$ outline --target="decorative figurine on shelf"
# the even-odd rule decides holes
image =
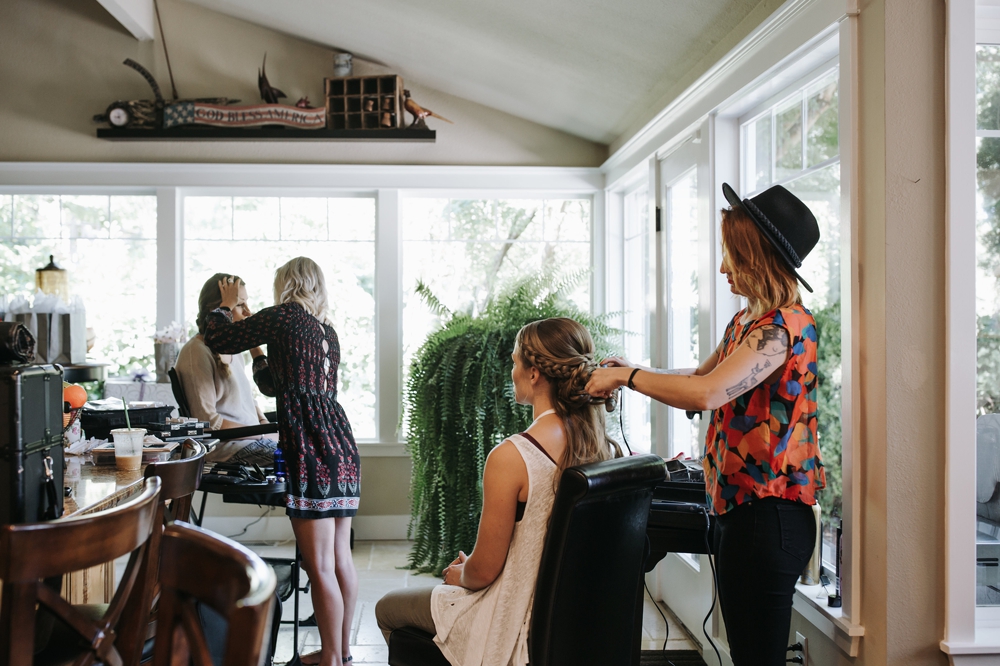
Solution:
[[[414,119],[410,126],[423,129],[427,129],[425,118],[429,116],[434,117],[453,125],[453,122],[421,106],[412,99],[410,95],[410,91],[404,89],[403,94],[405,99],[404,106],[405,110],[411,114]]]
[[[285,93],[278,89],[271,86],[268,81],[265,70],[266,66],[266,53],[265,53],[262,67],[258,72],[258,84],[261,97],[266,103],[273,104],[279,104],[278,99],[288,97]]]
[[[308,97],[309,96],[304,96],[297,101],[295,105],[298,108],[313,108]]]
[[[156,80],[148,70],[130,58],[122,63],[135,70],[150,84],[155,100],[119,100],[112,103],[103,114],[94,115],[93,119],[98,122],[108,122],[113,128],[156,129],[162,127],[164,114],[174,107],[182,107],[193,104],[204,104],[220,106],[228,106],[241,100],[222,97],[183,99],[166,102]]]
[[[333,73],[334,77],[342,78],[352,76],[353,70],[353,58],[351,53],[338,53],[334,55],[334,68]]]

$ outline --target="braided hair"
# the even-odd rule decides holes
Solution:
[[[548,379],[552,393],[551,398],[556,414],[562,419],[567,437],[566,447],[555,477],[556,484],[567,467],[619,457],[623,454],[618,444],[606,434],[605,411],[614,411],[615,395],[608,399],[591,397],[584,389],[597,365],[594,356],[594,343],[589,331],[579,323],[569,318],[551,318],[530,323],[521,328],[515,342],[515,354],[524,365],[535,368]]]

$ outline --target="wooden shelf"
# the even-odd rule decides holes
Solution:
[[[436,130],[411,128],[385,129],[303,129],[279,127],[239,128],[225,128],[201,126],[184,126],[167,129],[129,129],[97,128],[97,137],[102,139],[124,141],[228,141],[280,140],[297,141],[307,140],[318,141],[401,141],[434,142],[436,138]]]

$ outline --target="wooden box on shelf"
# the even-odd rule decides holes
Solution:
[[[394,129],[402,127],[402,94],[403,82],[401,77],[395,75],[325,78],[325,88],[327,119],[327,128],[332,130],[351,129]]]

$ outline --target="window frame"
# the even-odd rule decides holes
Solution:
[[[741,191],[740,197],[751,198],[774,186],[784,186],[834,165],[844,166],[839,145],[837,154],[808,167],[808,142],[804,136],[801,147],[803,168],[780,178],[774,178],[761,188],[750,190],[747,186],[749,175],[747,167],[748,162],[744,157],[749,148],[748,129],[761,118],[771,116],[771,162],[772,176],[778,171],[775,154],[776,134],[774,130],[777,113],[790,107],[789,103],[798,97],[804,126],[807,117],[809,92],[815,92],[817,84],[836,72],[839,87],[840,77],[839,58],[833,58],[807,71],[795,81],[738,118],[740,151],[739,158]],[[836,563],[828,561],[821,556],[821,571],[832,581],[836,573]],[[841,212],[841,224],[845,219],[844,208]],[[842,292],[845,285],[842,274],[841,279]]]
[[[968,483],[969,460],[977,460],[975,409],[977,368],[976,294],[968,285],[975,284],[977,180],[976,47],[979,43],[1000,43],[1000,13],[996,3],[973,0],[948,0],[946,11],[946,218],[946,365],[945,410],[946,464],[945,523],[945,631],[940,646],[954,664],[979,663],[989,655],[1000,655],[1000,615],[996,608],[976,606],[976,485]],[[987,7],[988,16],[978,16],[980,9]]]
[[[591,308],[596,315],[605,312],[605,212],[604,178],[598,169],[574,167],[474,167],[399,166],[100,163],[28,163],[0,162],[0,194],[101,195],[156,195],[157,201],[156,326],[185,320],[184,249],[184,199],[189,196],[371,197],[375,199],[376,439],[358,441],[362,456],[406,457],[404,434],[398,431],[402,406],[402,273],[401,196],[466,198],[585,199],[591,201]]]
[[[861,622],[861,485],[860,426],[861,404],[859,375],[860,365],[860,250],[858,244],[858,185],[854,157],[857,153],[858,45],[857,12],[853,12],[808,33],[801,46],[762,65],[759,74],[723,90],[707,83],[701,88],[693,86],[683,106],[669,108],[608,161],[610,201],[619,208],[608,215],[617,225],[621,219],[621,196],[615,197],[627,182],[646,177],[651,191],[660,192],[657,162],[691,139],[705,123],[700,138],[709,142],[711,190],[709,201],[714,250],[713,265],[717,270],[722,255],[718,245],[720,217],[717,211],[726,204],[720,190],[722,182],[744,183],[740,153],[742,142],[741,123],[788,96],[788,90],[806,86],[834,67],[839,67],[839,109],[841,185],[842,419],[843,520],[842,608],[831,609],[807,588],[798,587],[793,608],[849,656],[858,656],[865,629]],[[729,298],[726,280],[717,274],[712,284],[709,333],[715,341],[739,306],[737,299]],[[712,622],[717,637],[721,619]],[[800,177],[808,172],[804,170],[794,175]]]

